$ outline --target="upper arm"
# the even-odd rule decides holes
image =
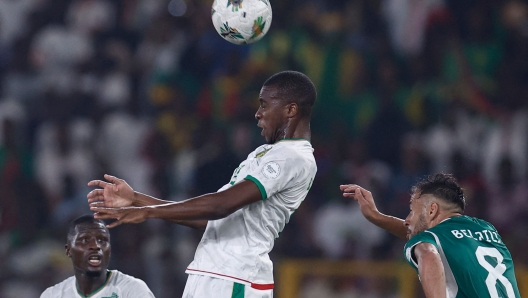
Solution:
[[[427,298],[446,297],[446,283],[444,267],[439,253],[437,249],[433,244],[425,242],[417,244],[414,248],[414,252],[418,265],[418,270],[420,278],[425,295]]]
[[[250,161],[244,175],[244,179],[252,181],[257,185],[261,194],[261,198],[265,200],[279,193],[283,193],[286,190],[296,193],[302,192],[302,190],[308,191],[315,176],[317,169],[314,159],[307,154],[287,147],[274,148],[261,157]]]
[[[224,210],[229,214],[230,214],[241,208],[245,206],[262,200],[261,192],[258,185],[254,182],[249,180],[244,180],[221,192],[219,192],[211,195],[215,196],[214,200],[216,203],[216,207],[220,210]]]
[[[245,168],[241,171],[235,171],[234,177],[239,176],[233,181],[233,185],[226,189],[222,188],[220,192],[204,196],[212,196],[210,203],[216,214],[215,218],[220,218],[225,217],[243,207],[253,203],[268,199],[268,198],[286,190],[290,190],[299,195],[285,196],[291,200],[285,203],[296,206],[300,203],[308,191],[315,175],[316,168],[315,164],[311,165],[306,159],[300,158],[296,152],[283,149],[278,151],[273,149],[260,157],[249,160],[243,163],[239,168]]]
[[[426,242],[421,242],[414,246],[413,251],[413,256],[414,258],[417,262],[419,264],[421,259],[428,258],[435,258],[437,257],[440,261],[440,256],[437,249],[433,244]]]

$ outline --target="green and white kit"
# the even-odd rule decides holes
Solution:
[[[285,139],[274,144],[262,145],[248,155],[247,159],[240,164],[234,172],[229,182],[218,191],[223,191],[242,181],[247,180],[253,181],[259,189],[262,196],[262,201],[245,206],[223,219],[209,221],[201,241],[198,246],[193,261],[188,267],[185,273],[203,275],[228,280],[249,286],[255,289],[268,290],[273,288],[273,266],[268,254],[272,250],[274,242],[289,221],[290,217],[300,205],[307,195],[316,173],[317,169],[312,147],[309,141],[302,139]]]
[[[116,270],[109,270],[107,274],[107,280],[101,287],[88,296],[85,296],[79,293],[75,276],[70,277],[60,283],[46,289],[39,298],[121,298],[154,298],[154,296],[144,281],[120,272]]]
[[[456,216],[445,220],[436,226],[418,234],[410,239],[405,246],[404,252],[407,260],[418,273],[418,267],[414,253],[414,248],[417,244],[425,242],[434,245],[440,254],[446,275],[447,293],[448,298],[476,297],[509,298],[520,298],[514,271],[514,266],[511,255],[494,226],[483,220],[467,216]]]

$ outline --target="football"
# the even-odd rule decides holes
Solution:
[[[230,42],[238,45],[245,44],[249,44],[260,40],[269,30],[272,20],[272,9],[269,0],[215,0],[212,7],[212,22],[216,30],[221,37]]]

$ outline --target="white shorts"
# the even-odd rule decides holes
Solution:
[[[273,289],[267,290],[258,290],[246,285],[227,280],[200,275],[193,274],[189,274],[188,277],[182,298],[273,298]]]

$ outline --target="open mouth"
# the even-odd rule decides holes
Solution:
[[[100,265],[102,261],[102,257],[97,255],[93,255],[95,256],[90,256],[88,260],[89,264],[93,266],[98,266]]]

